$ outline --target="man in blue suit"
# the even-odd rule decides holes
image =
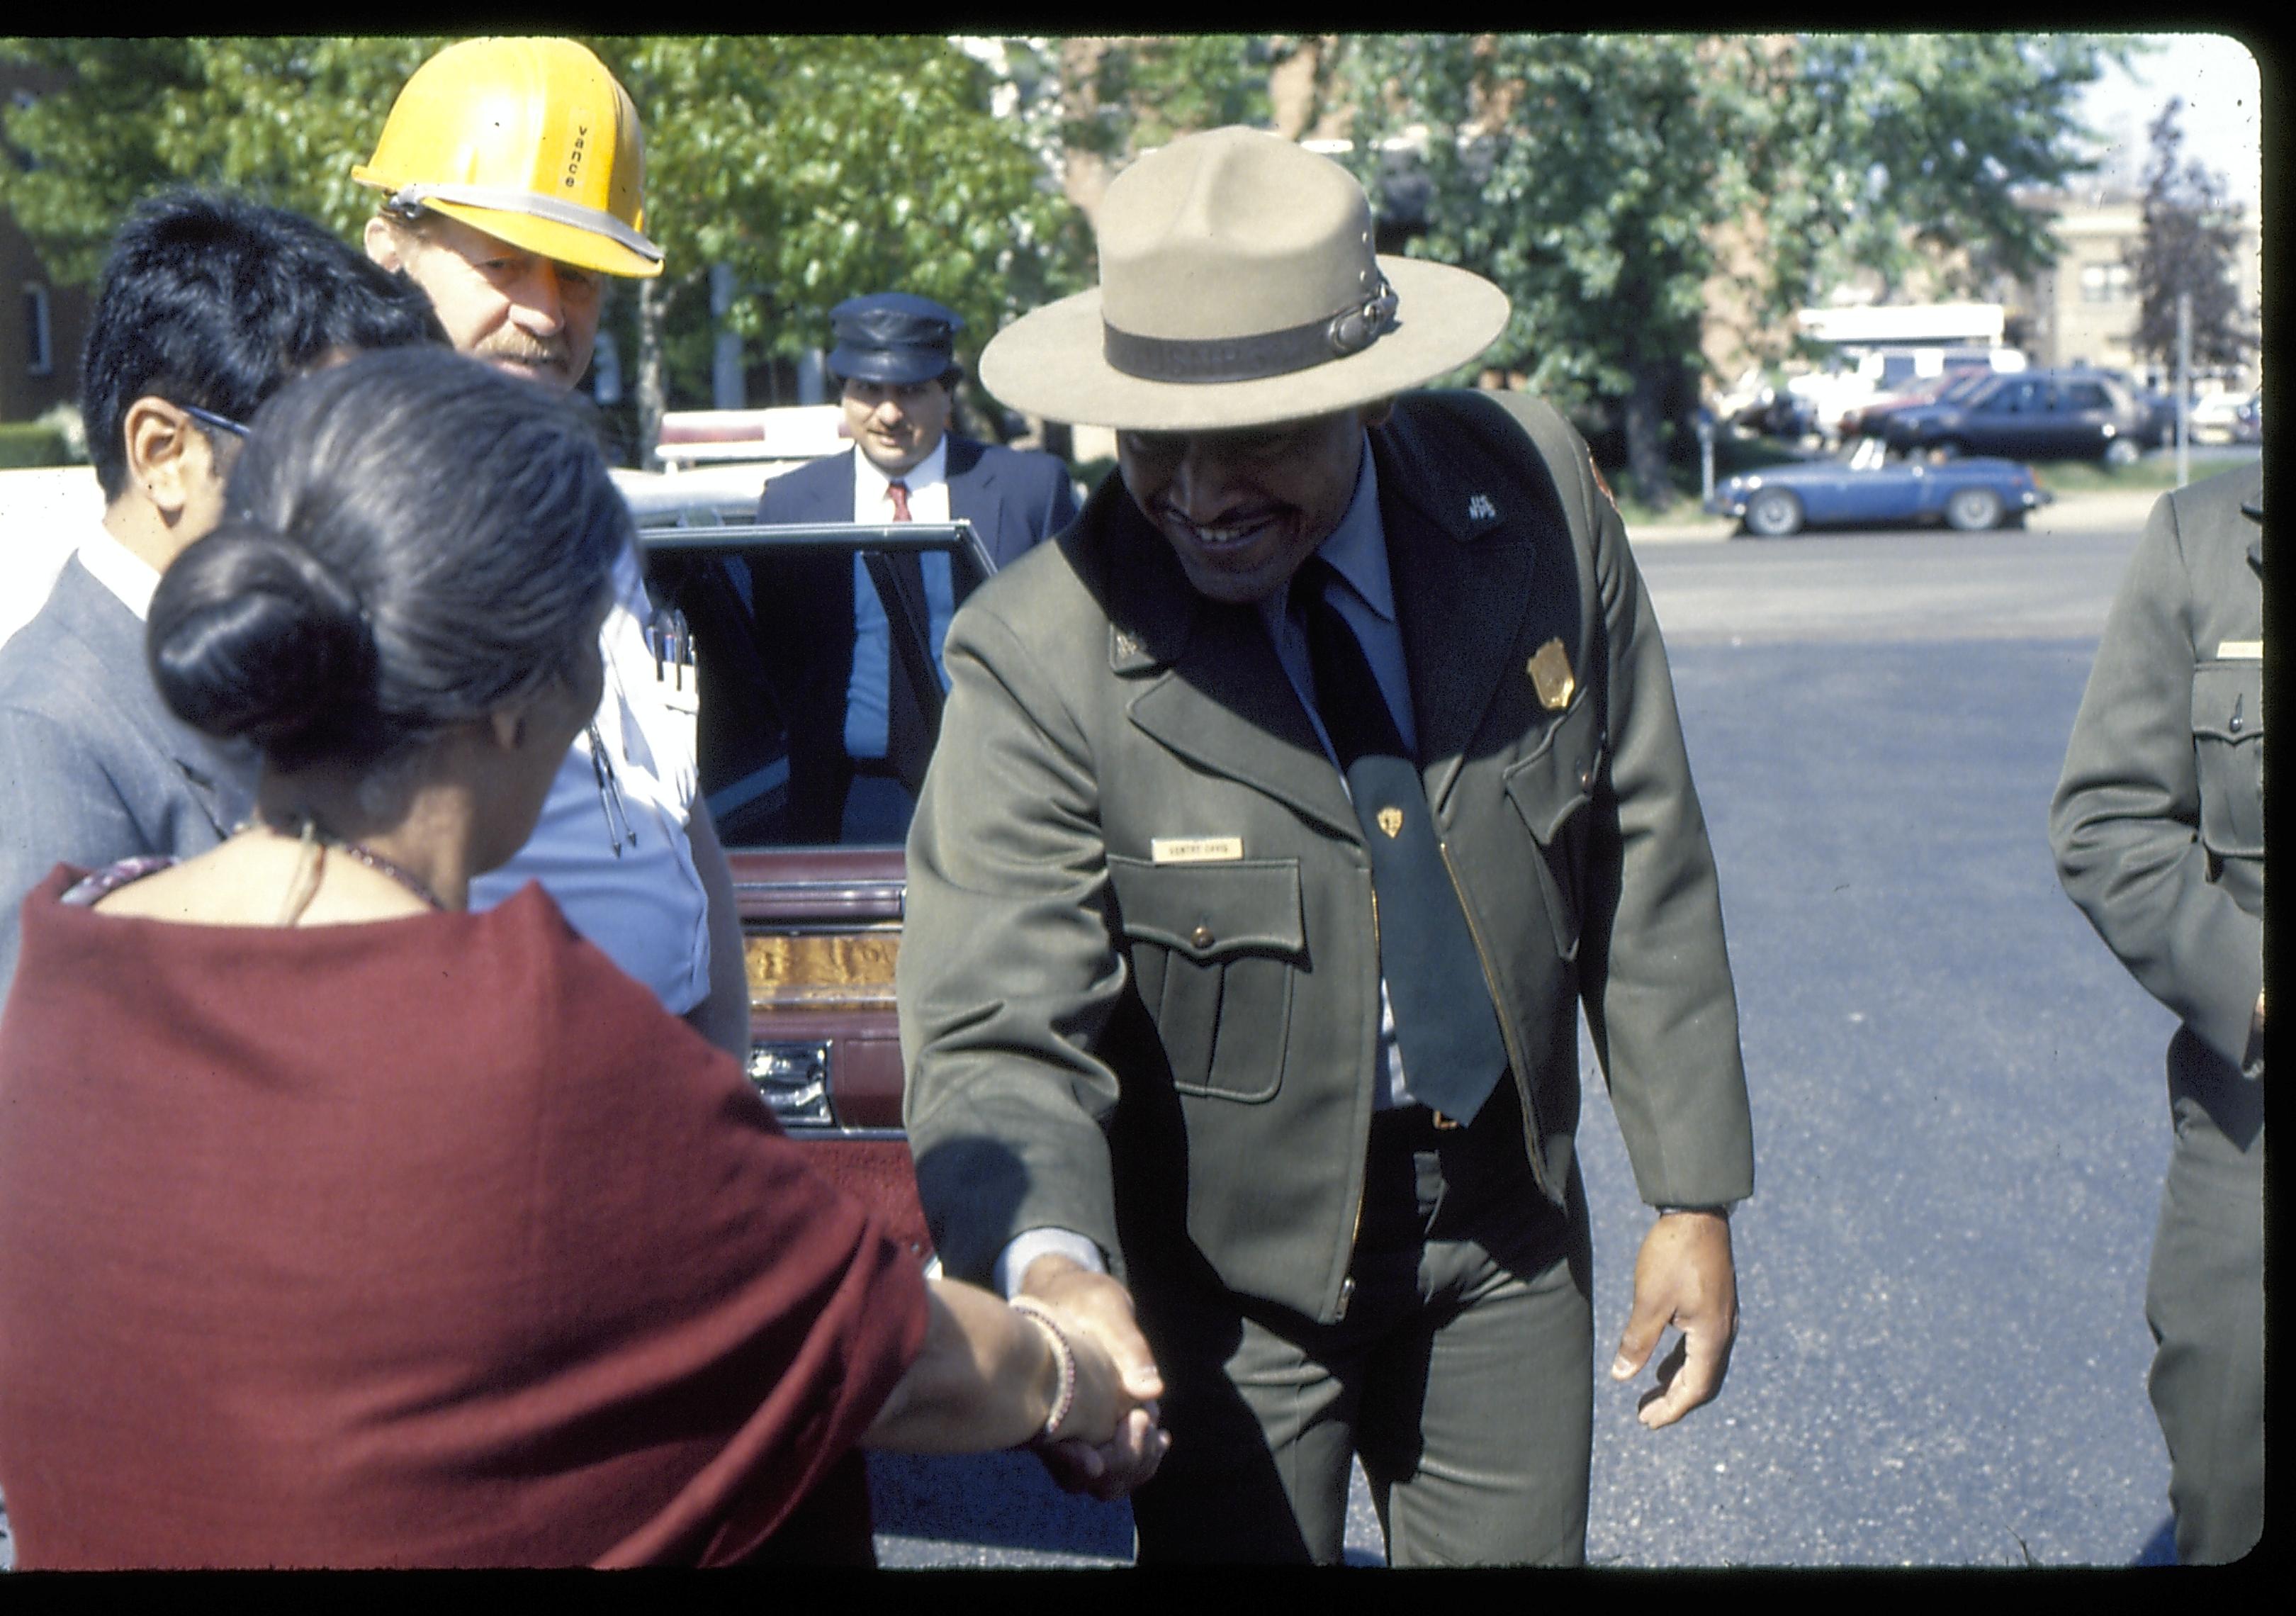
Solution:
[[[962,373],[953,356],[959,316],[926,298],[889,291],[849,299],[832,310],[833,342],[827,368],[840,381],[845,421],[856,451],[816,461],[767,483],[758,517],[764,523],[969,521],[997,568],[1068,525],[1077,510],[1067,467],[1054,456],[987,445],[948,433],[953,390]],[[889,616],[862,559],[840,557],[796,568],[796,575],[753,604],[767,663],[784,669],[791,757],[791,833],[798,841],[900,841],[934,737],[905,681],[893,677]],[[947,556],[896,557],[895,587],[915,592],[925,606],[936,661],[955,603]]]

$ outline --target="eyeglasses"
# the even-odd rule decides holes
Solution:
[[[185,404],[176,406],[197,422],[208,427],[224,431],[243,439],[249,436],[250,428],[229,418],[197,406]]]

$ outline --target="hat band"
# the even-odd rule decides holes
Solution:
[[[606,237],[650,262],[660,263],[664,256],[660,248],[612,214],[521,189],[482,186],[416,184],[402,187],[390,197],[385,207],[411,212],[433,201],[529,216]]]
[[[1364,351],[1397,325],[1398,296],[1382,275],[1374,297],[1323,319],[1277,332],[1221,339],[1177,339],[1149,337],[1121,331],[1103,321],[1103,357],[1116,371],[1142,380],[1187,384],[1239,382],[1292,373]]]

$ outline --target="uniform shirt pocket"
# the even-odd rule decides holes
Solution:
[[[1185,1092],[1258,1103],[1273,1098],[1280,1085],[1296,972],[1306,954],[1300,864],[1296,859],[1159,865],[1111,853],[1108,865],[1136,988],[1158,1028],[1176,1087]]]
[[[2265,850],[2263,810],[2264,721],[2261,661],[2205,662],[2195,669],[2193,680],[2192,724],[2201,813],[2201,841],[2210,851],[2220,857],[2262,858]]]

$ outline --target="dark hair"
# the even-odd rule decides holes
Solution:
[[[630,516],[580,415],[561,397],[446,349],[422,347],[366,355],[289,385],[261,409],[229,482],[226,517],[212,534],[191,545],[164,573],[151,606],[146,647],[152,677],[168,706],[187,723],[219,738],[248,737],[283,767],[324,761],[363,769],[542,686],[594,652],[596,618],[615,559],[636,542]]]
[[[244,422],[282,384],[338,353],[447,340],[426,294],[406,276],[385,271],[306,217],[229,195],[178,191],[138,204],[113,241],[83,353],[81,408],[89,451],[107,504],[126,490],[125,417],[137,398],[153,395]]]

